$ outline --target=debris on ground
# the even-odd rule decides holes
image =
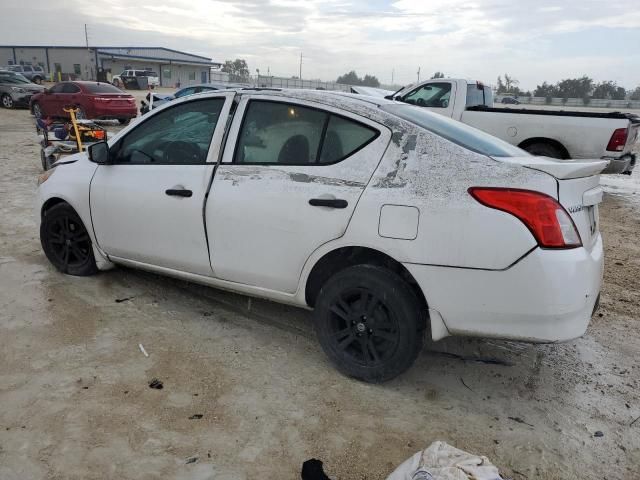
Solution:
[[[188,458],[187,459],[185,463],[188,464],[196,463],[198,461],[198,457],[197,456],[193,456]]]
[[[603,437],[604,435],[605,434],[601,431],[596,431],[593,436],[597,438]]]
[[[144,355],[145,357],[149,357],[149,355],[142,344],[138,344],[139,348]]]
[[[458,449],[442,441],[436,441],[423,451],[418,452],[404,462],[386,479],[389,480],[503,480],[497,467],[492,464],[487,457],[474,455]]]
[[[304,462],[302,467],[301,478],[303,480],[331,480],[325,473],[323,469],[323,462],[317,459],[313,458]]]
[[[189,420],[198,420],[203,418],[203,414],[195,414],[189,417],[188,416]]]
[[[531,427],[534,428],[534,425],[527,422],[520,417],[510,417],[512,416],[507,417],[507,418],[518,423],[523,424]]]
[[[119,298],[115,299],[116,304],[117,303],[121,303],[126,302],[134,298],[135,297],[125,297],[123,298]]]
[[[153,389],[163,389],[163,382],[156,378],[153,378],[149,384],[149,387]]]

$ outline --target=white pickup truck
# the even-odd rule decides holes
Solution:
[[[457,79],[435,79],[407,86],[387,97],[426,108],[484,131],[521,148],[533,154],[562,159],[602,158],[611,161],[604,173],[623,173],[630,174],[636,163],[636,155],[632,153],[632,148],[638,137],[640,129],[640,116],[617,112],[605,113],[540,109],[508,108],[494,108],[491,88],[480,83]]]

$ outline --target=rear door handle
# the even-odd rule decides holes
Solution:
[[[335,199],[319,198],[309,199],[309,204],[312,206],[317,206],[334,208],[343,209],[348,206],[348,202],[343,199]]]
[[[193,192],[191,190],[185,189],[168,189],[165,191],[166,195],[172,196],[187,197],[187,198],[192,196]]]

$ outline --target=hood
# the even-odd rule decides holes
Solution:
[[[609,160],[593,159],[567,160],[555,159],[547,157],[533,156],[525,156],[523,157],[492,157],[497,161],[505,163],[516,164],[535,170],[541,171],[561,180],[589,177],[598,174],[608,166]]]

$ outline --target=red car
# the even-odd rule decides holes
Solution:
[[[137,117],[137,107],[133,96],[124,92],[108,83],[85,81],[71,81],[59,83],[41,93],[32,96],[30,100],[30,110],[36,117],[69,117],[69,113],[65,112],[65,108],[74,107],[78,109],[77,118],[92,119],[116,119],[122,124],[127,124],[131,118]]]

